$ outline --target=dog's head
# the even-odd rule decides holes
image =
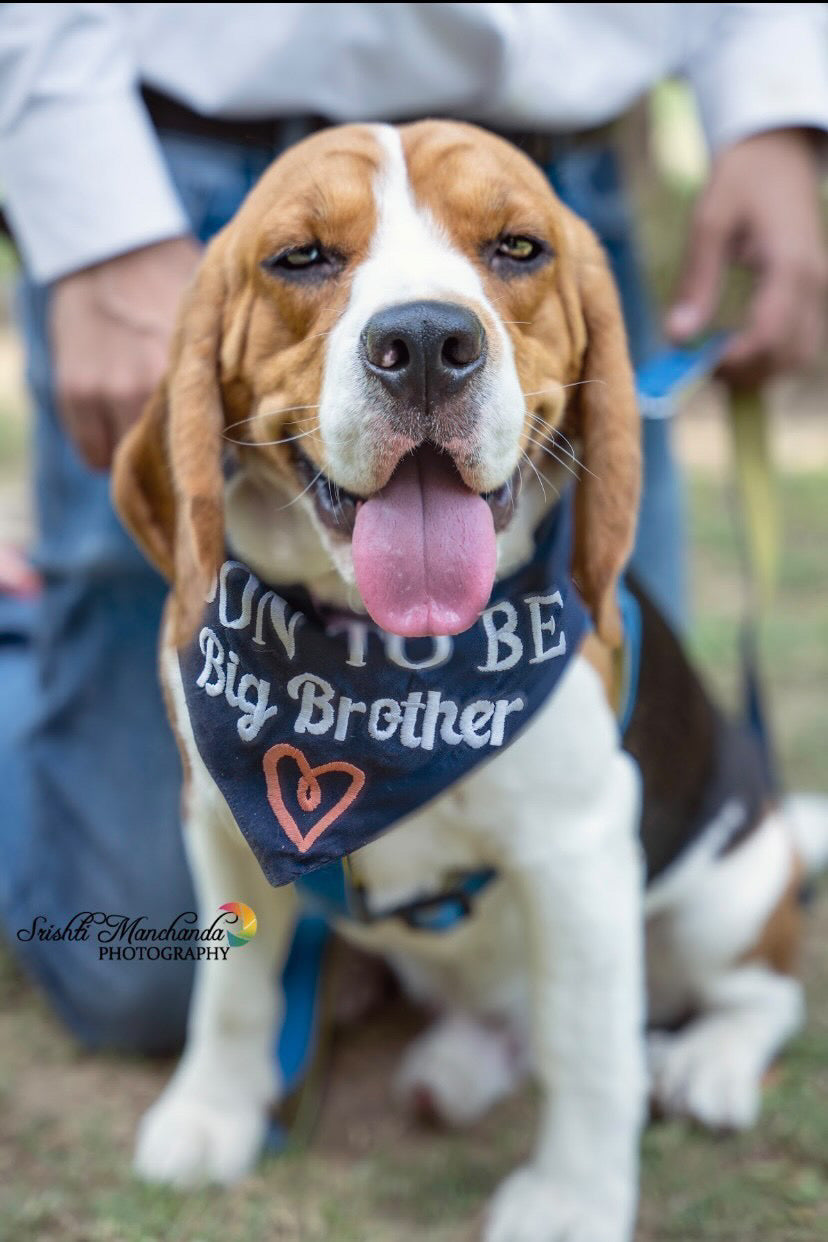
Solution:
[[[225,549],[223,502],[227,450],[239,475],[261,494],[281,498],[258,533],[278,548],[298,511],[345,582],[354,581],[369,612],[383,628],[405,634],[456,633],[472,624],[487,601],[496,569],[497,541],[507,542],[521,481],[541,488],[567,468],[577,475],[574,577],[604,639],[618,641],[615,583],[632,545],[639,479],[639,433],[634,391],[617,297],[601,250],[587,226],[561,204],[536,166],[508,143],[471,125],[429,121],[402,127],[344,126],[316,134],[280,157],[255,187],[232,222],[211,242],[181,312],[168,375],[119,452],[114,480],[118,509],[142,548],[174,585],[174,631],[180,641],[197,625],[200,606]]]

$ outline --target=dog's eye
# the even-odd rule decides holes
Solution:
[[[261,265],[268,272],[289,279],[297,280],[324,279],[337,273],[343,265],[342,257],[336,253],[328,250],[319,243],[313,242],[302,246],[288,248],[264,260]]]
[[[527,237],[511,235],[506,235],[500,239],[496,247],[496,254],[518,262],[525,262],[531,260],[541,253],[541,245],[536,241]]]
[[[300,269],[319,264],[323,259],[322,248],[315,244],[312,244],[289,251],[280,257],[277,263],[291,269]]]
[[[548,261],[553,253],[547,244],[539,239],[530,236],[514,234],[504,234],[487,247],[489,265],[498,273],[505,277],[516,276],[533,271]]]

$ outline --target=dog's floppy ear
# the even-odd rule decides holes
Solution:
[[[604,254],[592,231],[580,219],[570,216],[575,240],[575,283],[586,337],[572,425],[584,467],[576,489],[573,577],[591,613],[599,637],[614,648],[621,642],[621,625],[617,599],[617,582],[632,550],[635,535],[641,475],[640,421],[634,380],[617,291]]]
[[[113,495],[121,520],[147,556],[173,586],[173,635],[179,645],[191,637],[199,621],[213,577],[223,558],[223,486],[221,440],[224,421],[218,373],[225,291],[220,245],[213,243],[205,254],[194,283],[183,300],[167,373],[148,403],[141,417],[119,446],[114,466]]]

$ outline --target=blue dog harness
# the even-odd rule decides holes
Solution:
[[[197,748],[271,885],[300,881],[309,897],[342,908],[342,859],[384,833],[511,742],[551,695],[589,626],[587,612],[571,580],[572,500],[570,493],[539,524],[530,561],[496,585],[487,607],[474,627],[459,636],[403,640],[378,629],[366,619],[320,609],[302,587],[266,587],[243,563],[228,558],[220,571],[198,636],[179,654],[184,690]],[[477,872],[450,895],[451,907],[465,909],[485,882]],[[445,924],[446,910],[422,911],[425,923]],[[345,892],[348,909],[359,915],[358,898]]]

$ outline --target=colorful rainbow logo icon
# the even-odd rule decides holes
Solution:
[[[235,925],[238,929],[234,932],[227,931],[228,945],[232,947],[244,946],[255,936],[257,929],[257,919],[253,910],[244,903],[230,902],[219,906],[220,910],[236,916]]]

